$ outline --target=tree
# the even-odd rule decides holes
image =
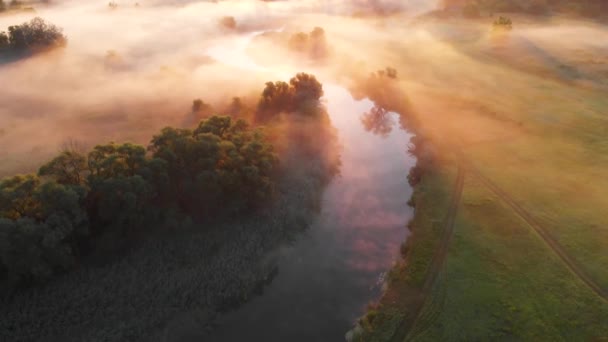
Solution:
[[[277,115],[282,112],[297,112],[310,115],[318,112],[318,106],[320,98],[324,95],[321,83],[317,81],[316,76],[305,73],[298,73],[295,77],[291,78],[289,84],[281,81],[275,82],[267,82],[260,99],[256,116],[257,121],[265,121]]]
[[[225,132],[226,134],[232,125],[232,119],[228,116],[213,116],[206,120],[201,121],[198,126],[193,133],[195,136],[201,134],[210,133],[219,137],[223,139]]]
[[[92,186],[89,195],[89,211],[94,224],[93,228],[95,233],[100,234],[109,234],[115,238],[122,240],[138,229],[142,227],[146,219],[153,209],[150,205],[150,201],[155,191],[148,182],[140,175],[127,176],[123,175],[118,176],[110,177],[96,181]]]
[[[379,106],[375,105],[369,112],[362,114],[361,121],[364,126],[365,130],[374,134],[384,137],[388,136],[391,131],[394,124],[389,112],[385,109]]]
[[[39,216],[40,204],[35,198],[35,192],[40,184],[40,179],[33,175],[19,175],[0,181],[0,217],[8,218],[14,220],[24,217],[35,217]]]
[[[214,116],[202,121],[194,131],[169,128],[163,129],[160,134],[153,137],[149,149],[154,157],[166,161],[171,192],[164,195],[173,197],[179,208],[188,213],[204,216],[212,213],[216,214],[239,211],[254,206],[255,202],[268,198],[272,193],[272,173],[275,169],[277,160],[270,144],[266,142],[261,132],[252,130],[244,120],[233,120],[228,116]]]
[[[40,168],[38,174],[41,176],[53,176],[57,182],[61,184],[81,184],[83,180],[82,175],[87,169],[87,161],[85,156],[77,152],[69,151],[65,151]]]
[[[305,73],[299,73],[290,80],[290,85],[293,89],[294,96],[293,100],[295,103],[295,109],[302,108],[302,105],[312,101],[317,103],[323,95],[323,91],[321,83],[317,81],[316,76]]]
[[[61,30],[54,25],[46,23],[43,19],[36,17],[29,22],[19,25],[8,27],[10,45],[13,49],[17,50],[40,49],[64,45],[66,43],[66,39]]]
[[[162,186],[166,180],[161,178],[165,174],[164,169],[165,164],[156,160],[150,161],[143,146],[127,143],[120,144],[111,143],[103,145],[97,145],[88,155],[87,161],[89,172],[87,183],[90,189],[87,195],[87,210],[91,218],[93,231],[98,235],[109,235],[121,240],[115,242],[124,242],[124,238],[142,226],[145,219],[154,209],[151,203],[158,192],[154,185]]]
[[[139,171],[146,163],[146,149],[142,146],[129,143],[119,144],[112,143],[108,144],[95,146],[93,150],[88,155],[88,165],[89,173],[88,180],[90,185],[99,180],[120,177],[128,177],[136,175]]]
[[[280,81],[276,82],[267,82],[260,99],[258,106],[258,112],[256,116],[259,121],[264,121],[273,116],[281,112],[291,111],[293,108],[293,90],[288,83]]]
[[[8,36],[5,32],[1,31],[0,32],[0,50],[8,48],[10,45],[9,37]]]
[[[34,175],[10,177],[0,183],[0,261],[10,277],[17,281],[42,279],[48,277],[57,271],[66,270],[72,266],[79,238],[88,235],[88,217],[82,206],[85,193],[84,188],[77,186],[67,186],[52,182],[41,184],[39,179]]]
[[[324,29],[320,27],[316,27],[309,33],[299,32],[291,36],[288,42],[288,46],[290,50],[306,55],[312,58],[321,58],[326,57],[328,50],[327,42]]]
[[[328,52],[328,48],[327,41],[325,35],[325,31],[320,27],[315,27],[310,34],[311,48],[310,54],[311,52],[311,57],[316,58],[322,58],[326,56]]]

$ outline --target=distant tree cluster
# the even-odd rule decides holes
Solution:
[[[401,127],[411,129],[419,124],[416,119],[407,95],[403,90],[400,84],[398,72],[395,68],[387,67],[365,75],[367,76],[362,75],[357,78],[355,85],[351,90],[354,97],[358,99],[368,98],[374,102],[375,108],[362,117],[363,123],[368,130],[382,135],[383,130],[388,130],[387,125],[393,125],[390,121],[384,121],[391,118],[384,112],[392,112],[399,115],[399,123]],[[374,125],[381,125],[375,128]]]
[[[508,31],[512,30],[513,27],[511,19],[507,17],[500,16],[500,17],[493,22],[493,26],[494,30],[501,31]]]
[[[320,99],[323,95],[323,89],[321,83],[312,75],[304,73],[299,73],[287,83],[282,81],[272,82],[267,82],[260,99],[256,115],[256,121],[263,121],[270,119],[280,113],[292,113],[296,112],[306,115],[313,115],[318,113]]]
[[[272,146],[264,137],[259,129],[253,129],[243,120],[234,120],[227,116],[213,116],[203,121],[193,130],[168,127],[153,137],[148,148],[130,143],[98,145],[86,154],[73,150],[66,150],[41,167],[37,175],[14,176],[0,181],[0,276],[19,282],[43,280],[55,273],[68,270],[100,240],[118,247],[168,213],[179,213],[201,220],[243,213],[265,204],[273,196],[277,159]]]
[[[384,68],[386,69],[381,69],[371,74],[371,78],[381,79],[385,77],[391,79],[397,79],[397,71],[395,68],[389,67]]]
[[[312,58],[318,59],[326,57],[328,55],[329,49],[324,30],[320,27],[315,27],[310,33],[300,32],[295,34],[290,37],[288,44],[289,49],[296,52],[304,54]]]
[[[27,51],[33,52],[34,51],[49,49],[55,47],[64,45],[67,41],[60,28],[52,24],[46,23],[43,19],[36,17],[30,21],[20,25],[10,26],[8,29],[8,34],[4,32],[0,32],[0,51],[5,50],[18,52]]]

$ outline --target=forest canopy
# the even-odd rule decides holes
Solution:
[[[178,212],[204,221],[224,215],[246,212],[270,199],[273,193],[275,169],[278,161],[272,147],[265,139],[260,129],[254,129],[242,120],[234,120],[227,116],[214,116],[202,121],[194,130],[166,127],[153,137],[147,149],[143,146],[129,143],[97,145],[86,155],[77,151],[65,150],[40,168],[37,175],[18,175],[0,181],[0,247],[3,273],[16,280],[37,280],[69,268],[92,240],[98,237],[111,237],[119,241],[132,236],[168,211]]]
[[[152,137],[148,146],[126,143],[111,143],[97,145],[88,152],[68,146],[52,159],[41,166],[36,174],[13,176],[0,181],[0,281],[8,280],[13,284],[30,284],[47,279],[55,274],[70,270],[92,253],[102,256],[127,247],[132,240],[154,229],[163,228],[163,222],[187,219],[205,225],[225,218],[246,215],[269,205],[276,196],[276,185],[281,175],[278,156],[273,145],[264,133],[265,126],[253,126],[242,119],[212,114],[191,129],[166,127]],[[312,122],[326,122],[319,116],[310,116],[310,108],[321,109],[320,98],[323,94],[322,86],[313,75],[299,73],[289,82],[268,82],[260,98],[260,109],[271,118],[280,112],[289,111],[302,118],[313,118]],[[321,148],[312,150],[323,159],[325,153]],[[324,129],[318,130],[305,133],[324,135]],[[202,108],[202,101],[194,100],[193,106]],[[232,104],[241,104],[236,97]]]

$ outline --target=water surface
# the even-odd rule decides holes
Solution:
[[[378,299],[385,274],[398,257],[400,244],[406,239],[407,231],[406,225],[414,211],[407,204],[412,192],[407,180],[408,171],[415,163],[415,159],[406,152],[411,134],[401,129],[395,113],[377,112],[369,114],[374,104],[369,100],[355,101],[347,90],[330,82],[320,80],[324,86],[324,98],[332,123],[336,127],[343,147],[340,175],[330,183],[323,196],[321,212],[311,227],[290,246],[283,247],[278,252],[278,274],[261,295],[254,298],[240,308],[221,317],[218,328],[210,335],[209,341],[343,341],[345,334],[365,311],[368,303]],[[269,71],[257,65],[242,52],[245,45],[241,42],[225,47],[216,47],[210,50],[213,57],[231,65],[257,71]],[[231,56],[223,61],[222,56],[224,51],[231,51]],[[368,119],[365,126],[361,119],[366,112]]]

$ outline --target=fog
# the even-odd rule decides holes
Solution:
[[[389,66],[396,67],[400,74],[399,89],[414,103],[417,113],[428,113],[425,123],[432,128],[447,124],[443,118],[431,114],[443,111],[457,95],[468,99],[475,96],[474,88],[488,90],[487,99],[500,101],[501,91],[494,80],[510,70],[507,66],[479,57],[481,53],[495,50],[488,25],[482,21],[445,28],[438,22],[413,20],[438,5],[434,0],[404,1],[389,0],[349,1],[334,0],[185,2],[156,0],[152,1],[117,1],[114,10],[104,1],[54,1],[49,5],[35,4],[36,13],[20,13],[0,16],[0,31],[38,16],[62,28],[68,39],[67,47],[26,58],[0,63],[0,156],[0,176],[35,170],[41,162],[56,152],[66,139],[75,139],[88,146],[112,140],[146,143],[154,132],[167,125],[181,126],[187,121],[192,100],[198,97],[220,109],[236,95],[254,103],[265,82],[305,69],[350,87],[371,72]],[[528,24],[517,26],[508,47],[520,60],[523,55],[541,63],[549,56],[558,64],[591,61],[605,65],[608,34],[603,26],[573,21],[553,22],[543,26]],[[266,66],[267,70],[238,67],[238,63],[217,63],[207,52],[209,48],[244,34],[266,31],[282,31],[286,38],[297,31],[308,32],[320,25],[325,31],[331,54],[321,61],[308,61],[306,67],[281,44],[260,41],[247,48],[258,64]],[[526,76],[516,73],[508,77],[512,87],[518,87],[526,82]],[[219,23],[224,16],[233,16],[237,26],[233,29]],[[593,75],[596,70],[580,67],[581,75]],[[474,45],[459,44],[460,36],[473,41]],[[267,72],[283,68],[283,73]],[[578,54],[565,54],[578,49]],[[521,96],[533,96],[533,92]]]
[[[212,103],[230,100],[234,96],[248,95],[249,90],[261,91],[264,80],[244,70],[235,73],[205,55],[206,48],[216,40],[234,34],[217,24],[222,16],[231,15],[238,21],[240,30],[260,30],[280,25],[280,18],[274,18],[255,2],[241,2],[219,6],[213,3],[193,3],[183,6],[164,5],[158,2],[136,6],[134,2],[119,3],[118,8],[111,10],[106,3],[98,1],[72,1],[38,8],[35,14],[8,15],[0,17],[0,27],[4,30],[11,25],[20,24],[37,15],[62,28],[68,39],[67,47],[39,55],[0,64],[0,141],[3,163],[0,174],[30,171],[40,160],[55,152],[67,137],[83,141],[88,145],[111,140],[121,141],[128,140],[145,143],[153,132],[166,125],[179,125],[190,110],[191,101],[197,97]]]

